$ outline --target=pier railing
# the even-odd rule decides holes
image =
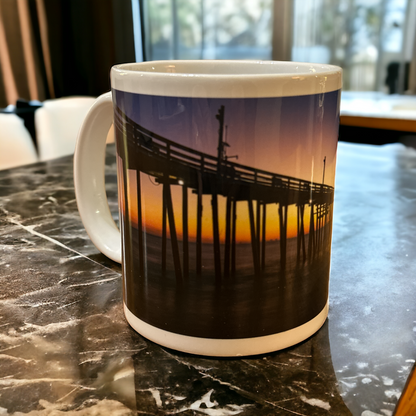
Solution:
[[[218,157],[196,150],[175,142],[159,135],[141,126],[122,113],[120,109],[116,107],[115,114],[115,124],[130,137],[133,137],[136,145],[140,147],[151,156],[164,160],[172,166],[178,165],[189,169],[193,169],[204,174],[220,175],[222,178],[243,183],[247,185],[256,185],[271,188],[278,188],[296,192],[306,192],[315,197],[319,194],[333,194],[334,188],[331,186],[319,183],[315,183],[301,179],[271,172],[237,163],[226,159],[218,160]],[[175,173],[173,168],[171,174]]]

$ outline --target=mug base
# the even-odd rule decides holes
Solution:
[[[308,338],[321,328],[325,321],[328,314],[329,304],[328,301],[320,313],[311,320],[295,328],[275,334],[264,336],[250,338],[230,339],[224,339],[202,338],[178,334],[161,329],[148,324],[135,316],[124,303],[124,311],[126,319],[132,328],[148,339],[162,346],[187,353],[199,355],[219,357],[238,357],[262,354],[268,353],[290,347]]]

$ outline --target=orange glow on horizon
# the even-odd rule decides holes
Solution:
[[[143,230],[153,235],[162,236],[162,194],[163,186],[155,183],[153,178],[141,172],[140,177],[142,216]],[[236,243],[251,243],[251,235],[248,205],[247,201],[238,201],[236,209]],[[133,226],[138,227],[137,172],[129,169],[128,174],[127,187],[129,195],[129,216]],[[280,228],[278,210],[278,204],[267,204],[266,209],[266,241],[280,240]],[[211,195],[203,195],[202,202],[203,206],[202,219],[202,242],[207,243],[213,243],[213,237]],[[172,201],[174,213],[175,226],[178,239],[182,241],[183,231],[182,204],[182,186],[171,186]],[[197,196],[188,188],[188,240],[195,243],[197,231]],[[220,242],[225,243],[226,225],[225,221],[226,215],[226,198],[218,195],[218,210]],[[287,238],[297,237],[297,210],[295,205],[288,206]],[[305,235],[309,233],[310,215],[310,209],[305,208],[304,215],[304,229]],[[170,237],[168,217],[166,220],[166,227],[167,237]],[[254,221],[256,224],[256,205],[254,201],[253,205],[254,215]]]

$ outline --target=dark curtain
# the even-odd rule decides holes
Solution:
[[[12,103],[17,98],[42,101],[49,98],[76,95],[96,96],[110,89],[109,74],[111,66],[118,63],[135,61],[133,26],[131,0],[0,0],[0,48],[3,32],[6,42],[7,49],[0,53],[0,108]]]
[[[49,39],[51,54],[52,71],[56,96],[81,95],[96,96],[110,89],[109,78],[110,67],[117,63],[135,61],[131,0],[45,0],[45,6],[49,28]]]

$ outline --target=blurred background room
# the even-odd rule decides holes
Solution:
[[[94,98],[110,89],[109,72],[112,65],[124,62],[169,59],[237,59],[286,60],[334,64],[343,67],[344,84],[341,103],[340,140],[373,144],[400,142],[416,147],[416,0],[0,0],[0,169],[73,154],[78,129]],[[108,141],[113,140],[110,132]]]

